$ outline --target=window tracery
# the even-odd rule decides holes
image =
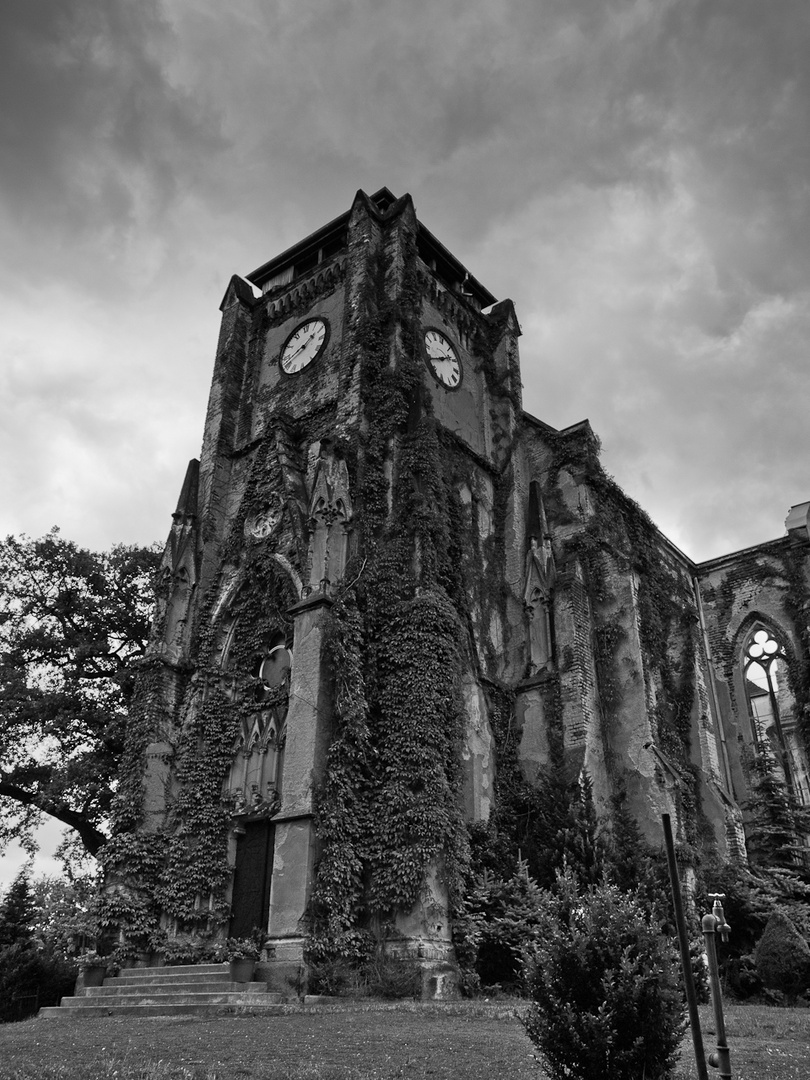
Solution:
[[[251,686],[242,704],[242,720],[233,748],[233,761],[227,784],[227,795],[236,831],[241,831],[243,820],[271,816],[279,810],[286,736],[286,719],[288,707],[291,655],[283,640],[276,640],[262,655],[257,656],[251,672]]]
[[[742,651],[742,664],[746,697],[754,744],[760,753],[771,752],[789,788],[806,804],[810,804],[810,789],[806,770],[795,732],[795,701],[789,685],[786,651],[774,632],[760,621],[751,630],[745,639]]]

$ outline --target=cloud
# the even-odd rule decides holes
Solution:
[[[89,248],[89,259],[107,278],[119,280],[132,238],[150,228],[159,228],[173,202],[188,188],[206,155],[224,145],[211,114],[203,114],[194,97],[170,83],[165,70],[175,42],[156,0],[143,0],[136,4],[113,0],[100,5],[90,0],[12,0],[4,5],[0,52],[0,96],[10,104],[0,125],[0,184],[3,194],[2,236],[20,258],[35,245],[41,250],[40,274],[69,270],[75,275],[83,270],[83,251]]]
[[[231,273],[248,271],[347,208],[357,187],[412,192],[421,218],[495,294],[514,298],[521,321],[526,408],[559,427],[588,415],[604,442],[607,467],[693,555],[779,533],[785,503],[808,494],[802,470],[808,447],[798,403],[805,391],[810,275],[807,46],[810,12],[803,0],[767,6],[753,0],[419,0],[406,4],[392,0],[232,0],[226,11],[216,0],[112,0],[101,6],[86,0],[10,0],[0,41],[0,92],[13,103],[0,124],[0,322],[7,394],[3,405],[15,525],[41,509],[44,527],[71,519],[106,543],[110,518],[144,539],[161,533],[187,458],[197,452],[216,333],[216,308]]]

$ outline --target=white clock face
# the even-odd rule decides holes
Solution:
[[[280,366],[285,373],[292,374],[299,372],[313,362],[322,352],[326,344],[328,333],[327,323],[323,319],[318,318],[309,320],[298,327],[287,340],[280,355]]]
[[[434,329],[427,329],[424,335],[425,350],[428,364],[433,374],[442,385],[450,389],[456,389],[461,383],[461,365],[457,354],[452,344],[442,333]]]

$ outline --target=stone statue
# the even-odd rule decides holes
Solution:
[[[525,561],[525,577],[524,604],[528,619],[529,645],[529,657],[528,674],[533,675],[548,665],[552,659],[551,610],[551,598],[556,576],[556,571],[550,538],[546,533],[540,546],[536,536],[531,537]]]
[[[327,590],[328,584],[336,582],[342,576],[347,554],[347,535],[353,513],[349,489],[348,469],[345,460],[337,457],[326,447],[321,447],[319,460],[316,468],[310,505],[311,544],[310,549],[310,584],[312,588]]]

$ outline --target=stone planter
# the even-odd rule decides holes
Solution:
[[[85,987],[99,987],[103,985],[104,978],[106,977],[106,965],[102,966],[93,966],[85,968],[83,972],[83,981]]]
[[[232,982],[243,983],[247,983],[252,980],[255,967],[255,959],[250,959],[242,958],[229,961],[230,978]]]

